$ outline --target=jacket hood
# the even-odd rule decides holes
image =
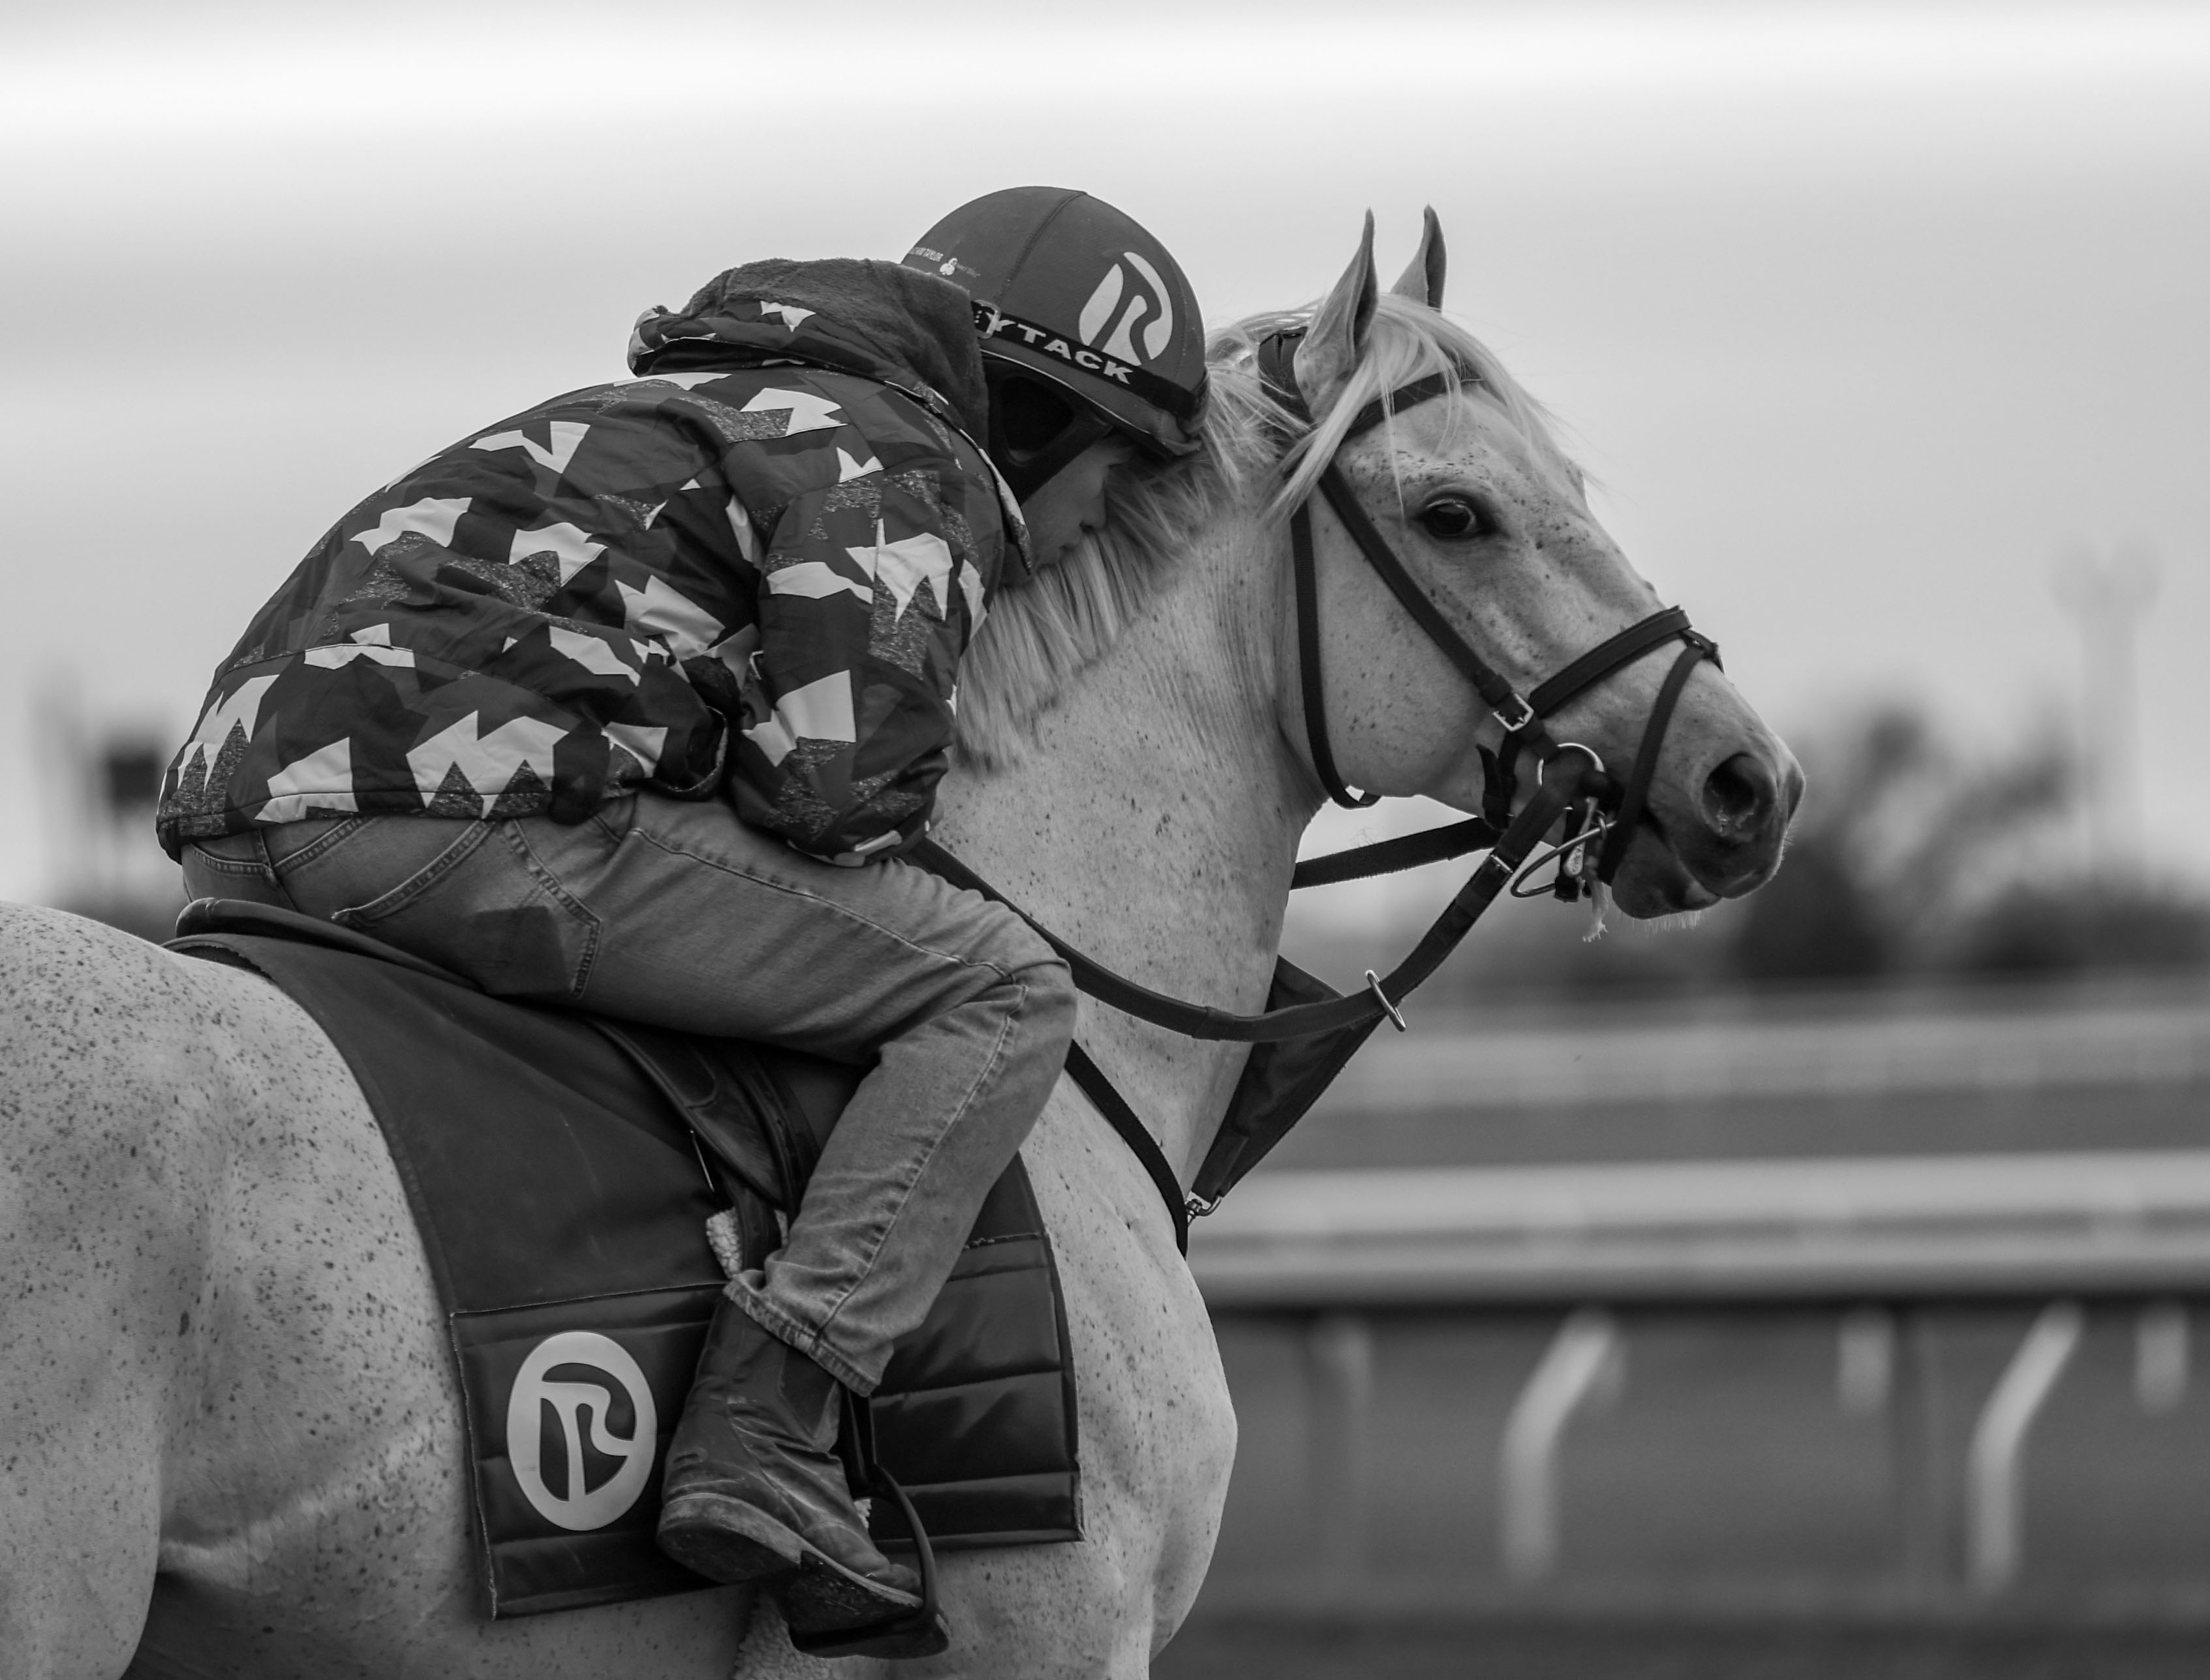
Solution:
[[[731,269],[705,285],[680,312],[655,307],[639,317],[630,342],[629,364],[637,375],[742,366],[775,358],[830,367],[912,390],[943,408],[952,420],[975,438],[987,436],[987,396],[971,305],[965,291],[946,280],[884,261],[836,258],[809,261],[770,259]]]

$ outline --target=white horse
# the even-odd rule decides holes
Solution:
[[[485,1618],[471,1562],[462,1415],[428,1267],[379,1131],[336,1052],[300,1009],[252,975],[173,955],[63,914],[0,906],[0,1674],[15,1680],[74,1676],[747,1677],[818,1673],[732,1589],[494,1623]],[[1398,296],[1377,297],[1370,239],[1318,311],[1247,323],[1216,339],[1205,453],[1144,483],[1084,555],[998,604],[968,674],[960,771],[945,785],[938,837],[1060,934],[1144,984],[1246,1012],[1264,1006],[1298,839],[1320,800],[1299,706],[1280,498],[1307,487],[1361,407],[1410,380],[1452,367],[1478,376],[1355,438],[1338,457],[1362,504],[1458,630],[1523,690],[1657,605],[1596,522],[1538,411],[1485,350],[1428,306],[1441,267],[1433,228]],[[1062,1081],[1023,1153],[1056,1246],[1077,1365],[1087,1538],[941,1560],[952,1647],[911,1675],[1139,1677],[1187,1611],[1206,1570],[1234,1453],[1235,1428],[1206,1314],[1154,1183],[1072,1085]],[[1320,510],[1316,513],[1327,717],[1337,766],[1352,785],[1473,807],[1500,728]],[[1801,781],[1791,758],[1708,663],[1688,684],[1615,895],[1627,915],[1662,915],[1750,890],[1772,873]],[[1245,1056],[1086,1006],[1081,1033],[1188,1181],[1219,1121]],[[1555,732],[1626,764],[1667,661],[1645,657],[1566,709]],[[1295,372],[1318,424],[1289,456],[1251,363],[1259,333],[1309,319]]]

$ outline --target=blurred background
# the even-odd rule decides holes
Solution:
[[[1006,184],[1081,185],[1144,220],[1179,254],[1214,319],[1311,299],[1343,268],[1369,206],[1393,274],[1432,202],[1451,240],[1451,305],[1562,419],[1627,553],[1725,648],[1729,671],[1805,759],[1813,792],[1776,885],[1689,928],[1588,929],[1579,913],[1543,902],[1503,909],[1193,1246],[1243,1419],[1243,1452],[1211,1581],[1161,1674],[2201,1674],[2210,1658],[2210,1387],[2192,1356],[2210,1269],[2210,11],[2199,4],[1171,3],[830,5],[14,0],[0,25],[0,496],[12,541],[0,638],[0,897],[61,903],[156,934],[178,891],[148,832],[160,770],[246,618],[340,511],[446,440],[560,390],[619,375],[629,321],[740,259],[901,253],[944,208]],[[1301,903],[1290,954],[1344,986],[1391,961],[1457,882],[1446,867]],[[1415,809],[1324,818],[1314,850],[1434,821]]]

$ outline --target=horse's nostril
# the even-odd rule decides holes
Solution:
[[[1770,770],[1760,760],[1748,753],[1737,753],[1719,764],[1707,777],[1702,795],[1703,814],[1712,829],[1729,839],[1743,839],[1763,829],[1775,807],[1776,790]]]

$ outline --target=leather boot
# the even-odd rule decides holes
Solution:
[[[774,1592],[794,1633],[822,1633],[864,1628],[910,1615],[921,1604],[915,1576],[885,1557],[872,1543],[835,1450],[841,1418],[842,1387],[824,1369],[776,1338],[726,1298],[719,1304],[668,1457],[657,1540],[661,1550],[698,1574],[724,1583],[763,1581]]]

